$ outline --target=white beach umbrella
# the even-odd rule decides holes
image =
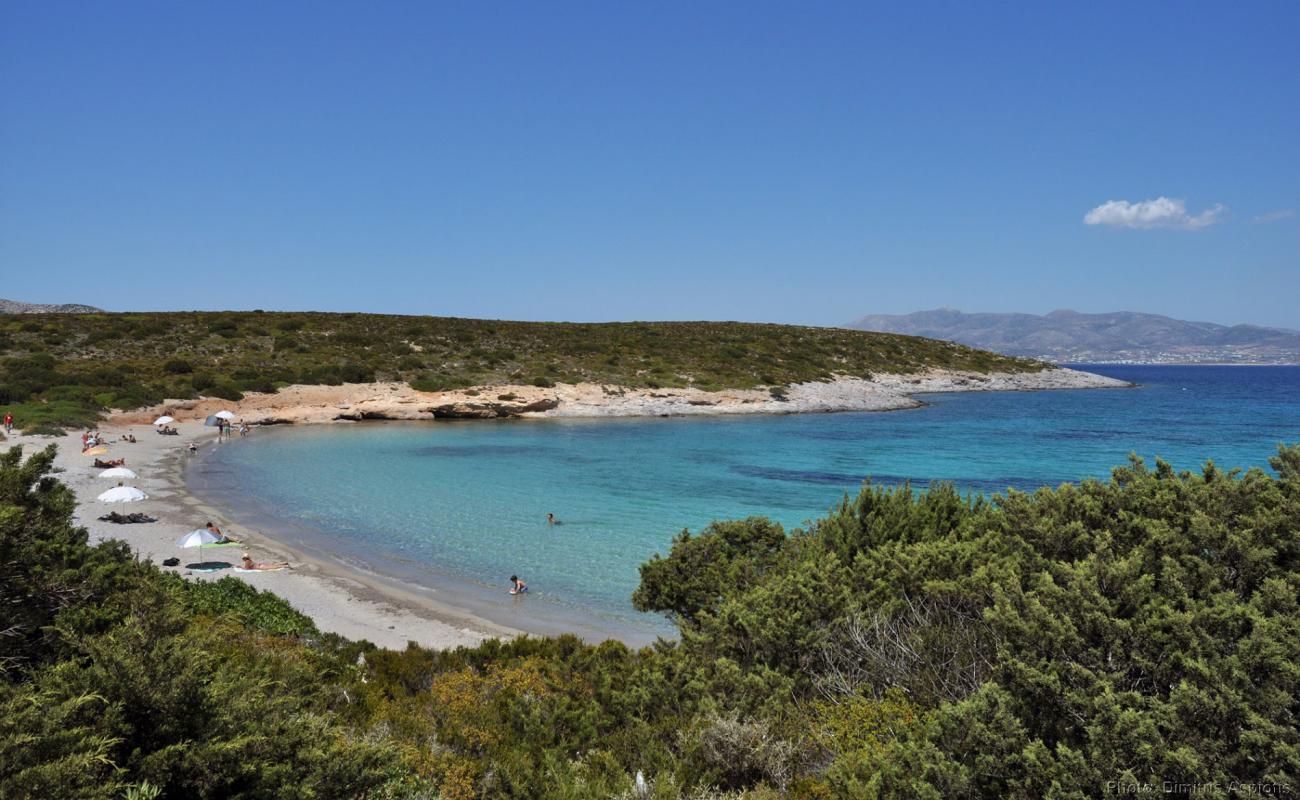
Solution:
[[[218,418],[226,420],[232,420],[236,417],[233,412],[226,410],[222,410],[217,412],[213,415]]]
[[[182,536],[177,542],[177,546],[184,548],[188,548],[201,547],[205,545],[218,543],[220,538],[207,529],[196,529]]]
[[[204,548],[221,542],[221,538],[205,528],[194,530],[184,535],[177,540],[177,546],[184,548]],[[198,564],[188,565],[189,568],[207,568],[208,562],[201,560]],[[213,562],[218,567],[230,565]]]
[[[100,473],[98,477],[102,478],[117,479],[134,479],[138,477],[136,473],[125,467],[114,467],[105,470]]]
[[[132,502],[147,499],[148,495],[137,488],[124,486],[117,486],[100,494],[97,499],[102,502]]]
[[[176,420],[172,417],[167,415],[163,415],[156,419],[153,423],[155,426],[168,424],[173,422]]]

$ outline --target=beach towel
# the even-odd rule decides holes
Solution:
[[[197,563],[188,563],[185,566],[186,570],[191,570],[197,572],[219,572],[222,570],[228,570],[233,565],[228,561],[201,561]]]
[[[285,570],[288,567],[279,567],[264,569],[247,569],[240,567],[234,567],[234,572],[246,573],[250,573],[273,572]]]

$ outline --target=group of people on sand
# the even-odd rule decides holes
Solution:
[[[239,567],[244,570],[253,571],[271,571],[291,568],[289,562],[255,562],[249,552],[243,552]],[[204,528],[216,538],[214,544],[244,544],[243,540],[225,533],[213,521],[207,521]],[[96,430],[87,430],[81,435],[83,453],[96,446],[109,444],[108,437]],[[100,518],[101,521],[120,522],[153,522],[157,519],[141,514],[121,515],[114,511]],[[94,458],[95,468],[109,468],[125,465],[125,458],[109,459]],[[133,443],[137,441],[133,433],[119,434],[118,442]],[[179,430],[163,426],[157,432],[169,435],[179,435]],[[4,418],[7,433],[12,424],[12,415],[7,413]],[[242,436],[247,433],[248,427],[241,422],[239,428]],[[187,446],[191,453],[196,452],[196,445],[192,440]],[[124,485],[121,481],[118,486]]]
[[[218,440],[233,438],[236,431],[242,437],[246,437],[251,427],[241,420],[237,425],[231,421],[219,417],[217,422],[218,434]]]
[[[249,552],[243,552],[240,568],[251,571],[271,571],[289,568],[290,564],[286,562],[254,562]],[[234,543],[243,544],[241,540],[224,533],[219,527],[209,520],[204,526],[208,531],[217,537],[217,544]]]
[[[249,552],[243,552],[240,568],[245,570],[256,571],[271,571],[289,568],[290,564],[286,562],[254,562]],[[225,544],[230,543],[243,544],[242,540],[224,533],[215,523],[208,521],[205,525],[205,529],[218,538],[215,544]]]
[[[102,445],[107,445],[110,443],[108,438],[100,432],[95,430],[87,430],[81,436],[83,449],[82,452],[84,453],[94,447]],[[128,433],[119,435],[118,440],[119,443],[138,443],[133,434]],[[7,418],[11,419],[11,415],[6,415]]]

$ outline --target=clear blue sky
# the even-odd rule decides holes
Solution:
[[[1300,326],[1300,6],[1295,3],[470,3],[10,2],[0,7],[0,297],[42,302],[87,302],[114,310],[236,308],[354,310],[527,319],[736,319],[837,325],[865,313],[896,313],[947,305],[969,310],[1143,310],[1214,321]]]

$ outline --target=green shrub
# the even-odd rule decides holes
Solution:
[[[461,377],[434,373],[424,375],[417,379],[410,382],[411,387],[419,391],[434,392],[449,391],[464,388],[470,385],[468,381]]]
[[[235,577],[227,576],[214,581],[177,581],[185,590],[188,602],[195,612],[203,614],[233,614],[244,624],[269,633],[287,635],[303,635],[319,633],[313,621],[293,608],[288,602],[268,591],[260,591]]]
[[[166,372],[174,374],[188,374],[194,371],[193,365],[184,359],[174,358],[166,361],[163,367]]]
[[[345,362],[338,367],[338,373],[342,381],[346,383],[369,383],[375,381],[375,373],[373,368],[352,362]]]
[[[222,381],[210,387],[204,391],[204,395],[232,401],[238,401],[242,399],[243,395],[242,391],[234,384],[230,382]]]

